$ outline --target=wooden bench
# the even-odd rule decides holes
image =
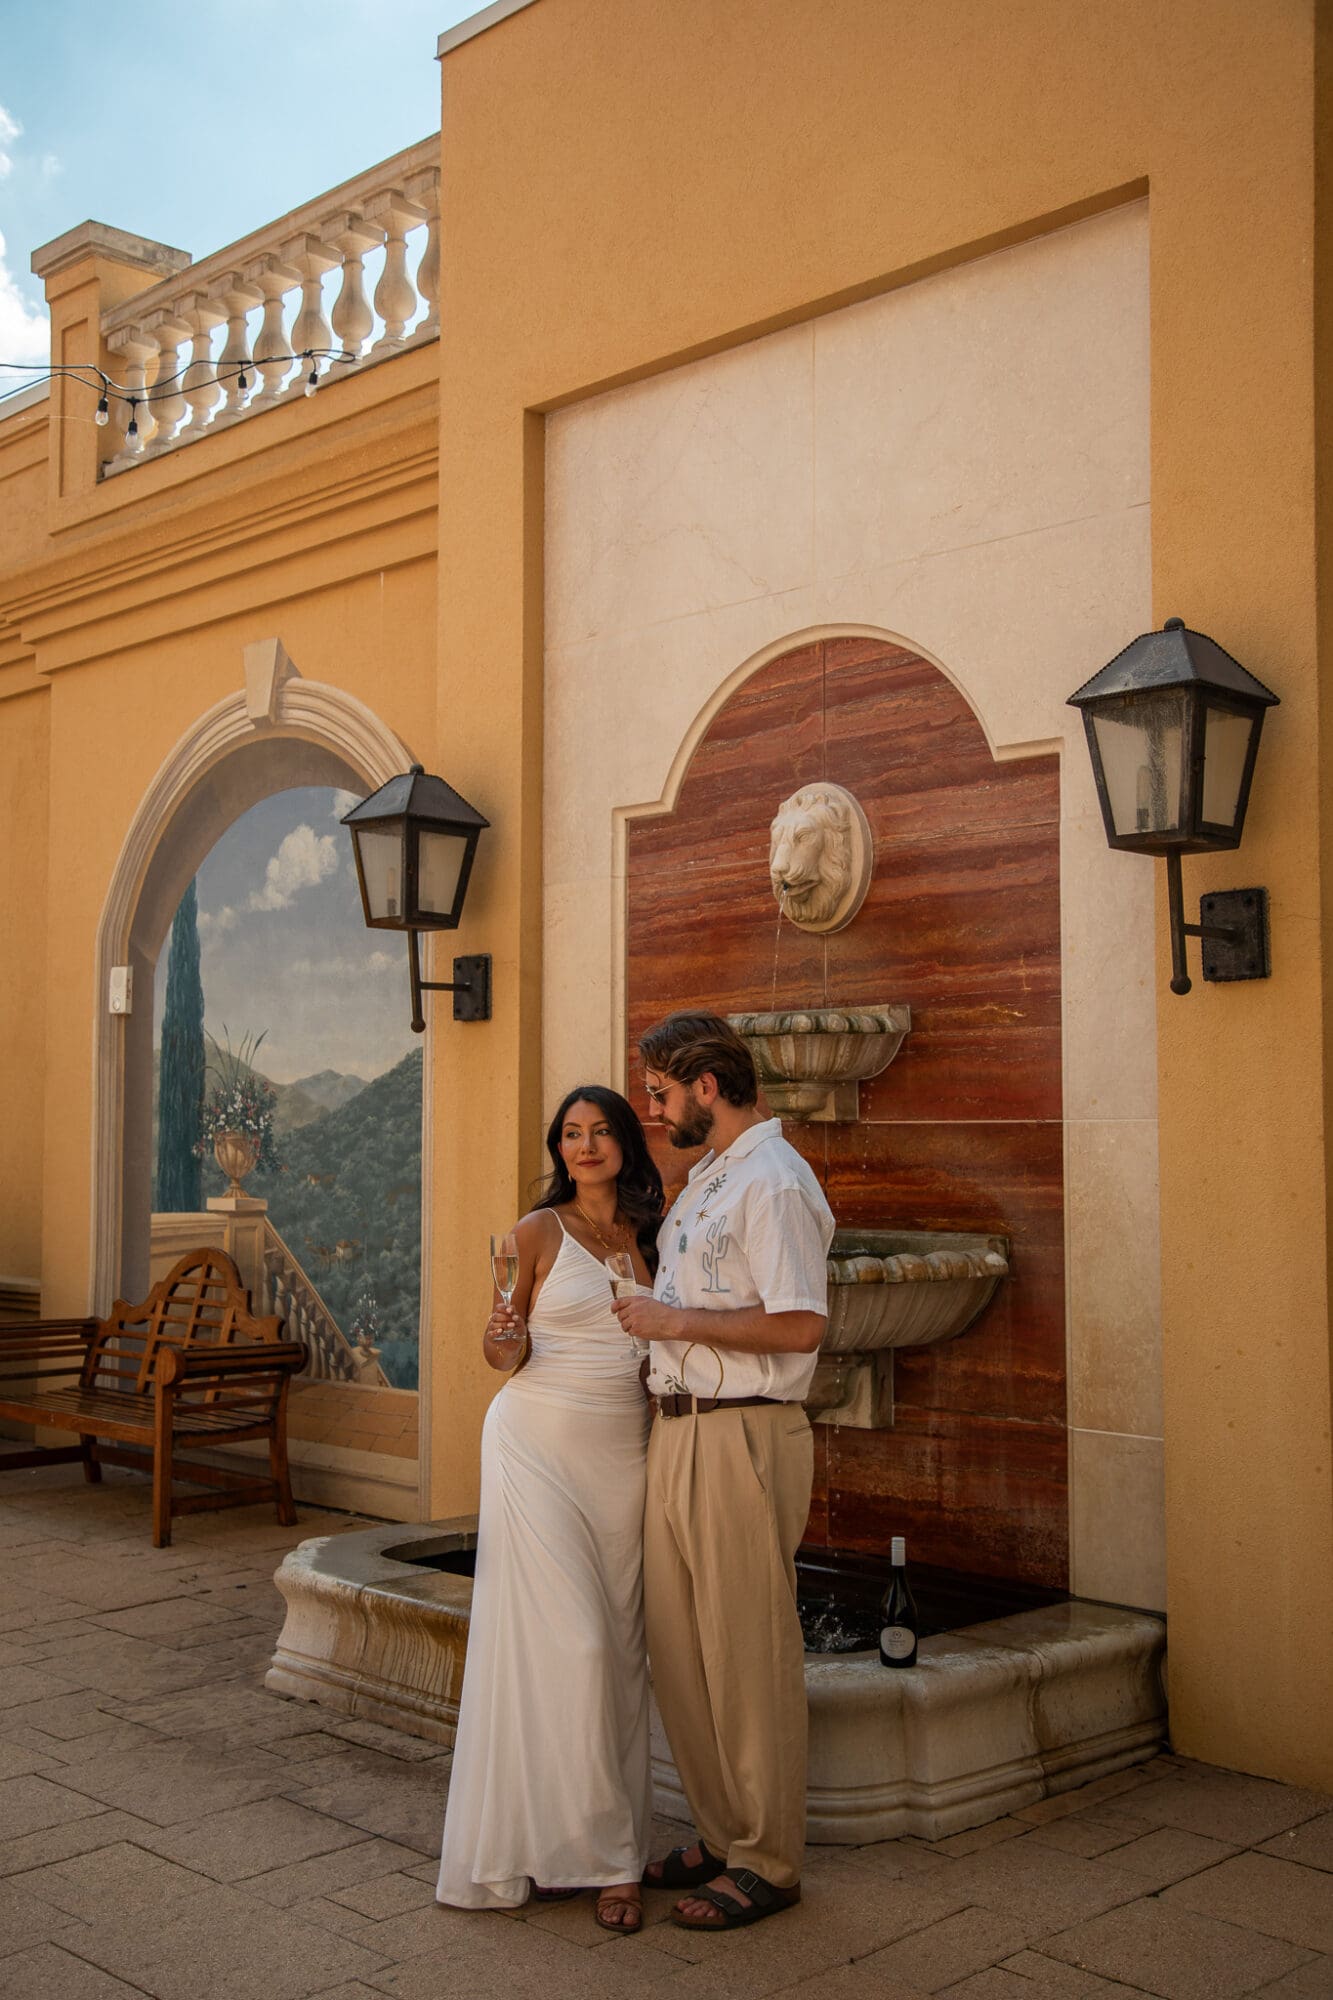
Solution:
[[[290,1379],[307,1364],[304,1346],[282,1339],[282,1319],[255,1316],[235,1265],[225,1253],[211,1247],[187,1254],[137,1307],[118,1300],[107,1319],[45,1320],[0,1327],[0,1417],[79,1435],[78,1444],[0,1452],[0,1470],[81,1459],[88,1482],[99,1483],[103,1462],[152,1469],[154,1547],[170,1544],[172,1515],[272,1499],[283,1525],[296,1522],[287,1461],[286,1408]],[[214,1447],[251,1439],[268,1439],[269,1475],[177,1457],[180,1446]],[[174,1477],[213,1489],[201,1494],[173,1494]]]

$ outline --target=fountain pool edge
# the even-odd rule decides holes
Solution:
[[[906,1835],[938,1840],[1143,1761],[1162,1748],[1168,1727],[1163,1689],[1165,1622],[1152,1614],[1074,1600],[925,1639],[915,1668],[899,1673],[883,1669],[874,1653],[806,1656],[810,1736],[808,1779],[809,1838],[816,1843],[859,1844]],[[475,1545],[475,1516],[414,1527],[396,1522],[303,1543],[284,1560],[275,1577],[288,1611],[265,1684],[272,1690],[442,1744],[453,1742],[472,1588],[470,1577],[415,1566],[391,1551],[433,1556]],[[652,1765],[657,1806],[670,1816],[689,1818],[655,1710]]]

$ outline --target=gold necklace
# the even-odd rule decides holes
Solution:
[[[574,1201],[574,1205],[584,1220],[607,1251],[614,1251],[616,1246],[607,1240],[597,1224],[584,1208],[576,1195]],[[619,1229],[623,1247],[628,1234],[623,1223]],[[614,1221],[613,1229],[617,1228]]]

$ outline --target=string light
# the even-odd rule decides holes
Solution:
[[[136,414],[138,403],[137,398],[131,397],[129,401],[129,419],[126,431],[127,442],[132,443],[138,439],[139,431]]]
[[[187,361],[172,374],[158,379],[150,386],[133,392],[126,386],[120,385],[94,363],[53,365],[0,361],[0,370],[27,374],[35,379],[0,394],[0,409],[6,399],[28,388],[60,378],[72,380],[99,391],[94,421],[100,428],[110,422],[110,402],[115,401],[132,405],[148,405],[181,382],[194,363]],[[264,354],[264,365],[310,362],[310,373],[303,385],[305,395],[313,395],[319,386],[319,360],[353,367],[359,358],[343,349],[306,349],[300,353]],[[232,379],[241,395],[251,387],[253,363],[219,364],[213,373],[220,386]]]

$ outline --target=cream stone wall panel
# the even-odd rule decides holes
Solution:
[[[1149,498],[1147,244],[1144,207],[1135,205],[945,272],[814,322],[816,566],[824,579],[977,542],[998,541],[1064,522],[1117,513]]]
[[[1109,849],[1099,811],[1061,819],[1061,852],[1065,1115],[1070,1120],[1125,1119],[1155,1121],[1158,1101],[1157,1051],[1158,951],[1155,920],[1158,865],[1146,858]],[[1066,766],[1089,761],[1080,740],[1069,745]],[[1152,1189],[1155,1214],[1157,1169],[1153,1166]]]
[[[1167,1607],[1166,1545],[1164,1527],[1164,1445],[1160,1437],[1140,1437],[1075,1428],[1070,1430],[1071,1514],[1071,1587],[1076,1595],[1160,1612]]]
[[[545,1038],[543,1073],[543,1118],[548,1121],[565,1092],[579,1082],[600,1082],[619,1088],[623,1081],[624,1056],[616,1042],[614,1024],[618,1017],[613,971],[616,904],[623,899],[623,879],[605,875],[549,887],[545,899],[544,940],[544,987],[554,1015]]]
[[[1162,1437],[1160,1245],[1157,1193],[1157,1136],[1155,1120],[1072,1120],[1066,1131],[1066,1173],[1069,1282],[1069,1421],[1076,1429]]]
[[[612,814],[621,803],[655,801],[666,793],[684,740],[733,678],[738,684],[765,651],[785,650],[790,634],[814,625],[814,593],[800,590],[695,612],[634,630],[618,630],[579,645],[549,649],[546,658],[546,708],[544,738],[544,880],[550,886],[602,872],[612,864]],[[582,502],[579,493],[551,488],[551,507],[561,512]]]
[[[613,825],[669,797],[708,714],[770,653],[837,630],[882,632],[935,659],[973,707],[995,753],[1061,749],[1065,1115],[1144,1120],[1150,1143],[1070,1145],[1086,1209],[1102,1196],[1144,1225],[1121,1236],[1115,1275],[1131,1303],[1113,1321],[1119,1335],[1133,1334],[1133,1360],[1117,1349],[1088,1303],[1107,1271],[1100,1239],[1070,1225],[1070,1377],[1112,1430],[1161,1429],[1156,1156],[1150,1133],[1156,1107],[1153,871],[1107,849],[1072,689],[1151,621],[1147,443],[1148,391],[1147,206],[1141,202],[852,307],[556,413],[548,420],[544,1085],[548,1104],[565,1088],[575,1056],[608,1047],[623,1065],[623,905],[613,898],[608,928],[602,886]],[[706,489],[711,516],[744,516],[756,463],[763,463],[769,501],[743,528],[757,580],[778,566],[789,528],[814,492],[814,567],[810,587],[719,606],[686,530]],[[737,451],[766,392],[804,393],[791,359],[808,334],[815,406],[808,451],[768,452],[768,436]],[[1136,1544],[1123,1569],[1129,1602],[1155,1601],[1162,1553]],[[589,756],[589,716],[618,716],[624,754],[600,766]],[[610,962],[582,988],[571,977],[581,950],[609,949]],[[756,541],[772,520],[772,549]]]
[[[547,644],[558,648],[595,635],[645,627],[662,619],[797,588],[811,581],[812,510],[808,479],[796,473],[810,464],[812,444],[811,329],[800,327],[582,406],[576,418],[554,419],[548,429],[547,486],[581,493],[582,505],[548,513]]]
[[[1096,810],[1095,790],[1078,714],[1066,706],[1068,694],[1120,648],[1130,623],[1135,632],[1151,626],[1150,511],[1140,504],[1115,514],[1066,523],[997,541],[960,546],[923,557],[833,577],[819,576],[814,592],[820,626],[875,629],[893,633],[937,663],[969,701],[995,755],[1026,754],[1059,744],[1078,753],[1062,755],[1061,808],[1064,813]]]

